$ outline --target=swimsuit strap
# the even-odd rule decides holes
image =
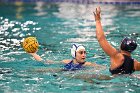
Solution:
[[[85,62],[84,63],[74,64],[73,60],[64,66],[64,70],[78,70],[83,68],[83,65]]]

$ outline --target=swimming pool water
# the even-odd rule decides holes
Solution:
[[[27,92],[34,93],[54,93],[58,92],[65,93],[77,92],[92,93],[109,93],[107,92],[115,93],[119,92],[120,93],[137,93],[140,91],[139,87],[140,87],[139,79],[129,76],[119,76],[111,80],[101,80],[91,79],[95,82],[91,82],[87,80],[73,78],[70,77],[79,74],[101,74],[110,75],[109,70],[109,57],[103,52],[98,43],[96,39],[95,32],[95,25],[94,18],[92,13],[98,5],[92,4],[85,5],[83,4],[59,3],[47,3],[37,2],[33,4],[18,3],[12,4],[0,4],[0,88],[0,93],[23,93]],[[140,5],[107,5],[103,4],[105,5],[100,5],[102,9],[102,22],[107,38],[112,45],[118,49],[119,49],[120,40],[126,36],[130,36],[135,38],[139,45],[140,16]],[[87,61],[95,62],[99,64],[106,65],[107,69],[103,71],[98,71],[92,68],[88,68],[88,69],[84,71],[68,72],[54,72],[51,70],[47,71],[46,69],[51,68],[55,69],[57,68],[61,68],[64,66],[60,62],[64,59],[70,59],[70,47],[72,43],[80,43],[85,45],[87,50]],[[40,44],[38,54],[42,56],[45,59],[50,60],[54,60],[55,64],[40,63],[36,61],[30,56],[24,52],[22,48],[20,43],[24,37],[28,36],[36,36]],[[133,57],[140,61],[139,54],[139,46],[136,51],[133,53]],[[139,72],[135,72],[134,74],[139,74]]]

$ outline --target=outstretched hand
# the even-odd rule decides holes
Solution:
[[[97,7],[95,12],[92,13],[94,13],[95,21],[97,21],[101,19],[100,12],[101,14],[101,8],[99,7]]]

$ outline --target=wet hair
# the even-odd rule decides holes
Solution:
[[[137,48],[137,44],[135,40],[134,40],[130,38],[126,37],[122,40],[121,44],[120,48],[122,48],[120,49],[131,53],[132,52]]]

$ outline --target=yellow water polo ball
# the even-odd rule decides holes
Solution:
[[[23,44],[23,49],[28,53],[34,53],[38,50],[39,44],[36,38],[34,37],[28,37],[24,39]]]

